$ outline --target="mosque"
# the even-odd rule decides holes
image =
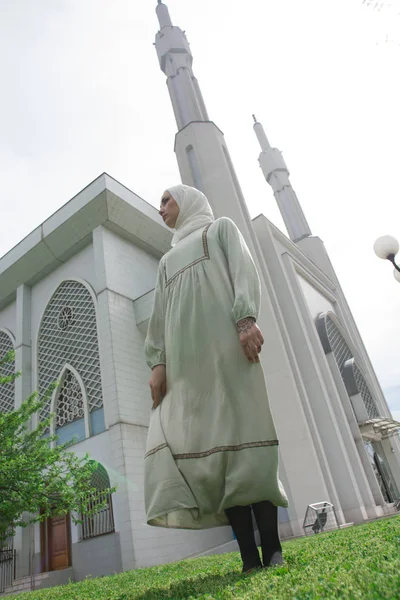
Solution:
[[[43,392],[52,381],[60,380],[60,384],[40,417],[55,411],[54,429],[62,442],[78,436],[73,448],[80,456],[88,452],[100,463],[93,482],[100,490],[117,484],[117,491],[106,499],[105,510],[75,526],[67,515],[18,531],[12,543],[16,553],[16,580],[12,589],[30,589],[35,572],[35,588],[164,563],[198,555],[236,549],[229,526],[201,531],[166,530],[147,526],[144,512],[143,481],[145,445],[151,406],[148,384],[149,374],[144,355],[144,340],[151,311],[159,258],[170,248],[171,235],[155,208],[104,172],[0,259],[0,355],[15,348],[15,369],[23,373],[16,383],[0,387],[0,411],[8,411],[20,405],[34,389]],[[161,69],[165,74],[177,124],[175,150],[182,182],[196,187],[206,193],[216,217],[228,216],[239,226],[256,263],[262,283],[262,307],[259,323],[265,338],[262,360],[271,407],[280,442],[280,476],[289,498],[289,509],[279,509],[280,531],[283,538],[304,535],[303,522],[308,505],[318,502],[333,503],[340,527],[394,513],[394,504],[400,495],[400,442],[397,434],[400,424],[394,421],[326,250],[320,238],[312,234],[290,180],[288,169],[279,150],[271,146],[261,124],[255,120],[254,130],[260,144],[259,164],[279,206],[287,231],[286,236],[263,215],[251,220],[222,131],[210,118],[192,67],[193,57],[185,33],[171,21],[167,6],[159,0],[156,10],[160,26],[155,45]]]

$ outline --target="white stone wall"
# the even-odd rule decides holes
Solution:
[[[72,560],[74,581],[84,580],[88,577],[96,577],[113,574],[122,571],[120,537],[119,533],[96,537],[72,545]]]
[[[6,329],[12,333],[15,338],[16,334],[16,303],[17,302],[13,301],[5,307],[0,310],[0,329]]]
[[[317,316],[321,313],[330,311],[335,312],[335,307],[334,303],[329,300],[324,294],[303,277],[301,275],[297,274],[299,282],[307,303],[311,318],[315,320]]]
[[[106,274],[106,287],[111,290],[121,295],[134,300],[146,293],[150,290],[154,288],[156,275],[158,267],[158,260],[137,246],[126,240],[107,228],[102,227],[101,230],[103,241],[104,259]]]
[[[94,251],[96,259],[96,288],[98,296],[98,322],[101,363],[105,404],[105,416],[108,426],[123,422],[147,426],[151,405],[148,384],[149,374],[144,355],[144,339],[137,327],[133,304],[133,300],[148,292],[154,287],[158,265],[158,261],[130,243],[100,226],[94,233]]]
[[[269,383],[269,372],[265,370],[266,382],[273,414],[280,444],[281,470],[285,475],[283,482],[290,497],[288,512],[293,533],[300,536],[303,532],[302,527],[307,505],[322,499],[331,500],[337,507],[339,503],[331,471],[323,446],[322,433],[316,423],[311,404],[310,392],[304,381],[304,370],[299,353],[309,352],[309,342],[304,340],[304,329],[299,319],[296,295],[292,289],[282,262],[281,251],[285,256],[288,250],[279,244],[274,236],[269,223],[263,216],[254,221],[254,227],[271,276],[275,302],[280,314],[280,330],[290,362],[291,370],[296,382],[297,395],[290,394],[283,388],[274,392]],[[288,316],[294,321],[298,328],[297,335],[293,338]],[[307,368],[308,378],[318,385],[320,379]],[[338,519],[345,520],[339,509]],[[319,393],[313,390],[314,396]]]
[[[103,382],[105,418],[108,426],[114,425],[122,421],[142,425],[147,425],[149,420],[150,402],[148,387],[149,376],[143,350],[144,339],[136,326],[132,300],[108,290],[105,290],[98,295],[100,356]]]

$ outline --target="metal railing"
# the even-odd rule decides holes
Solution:
[[[6,587],[11,586],[16,576],[16,551],[13,547],[13,540],[7,541],[5,545],[0,548],[0,593],[4,592]]]
[[[107,494],[101,498],[96,502],[100,503],[106,501],[106,506],[98,512],[92,515],[82,515],[81,534],[80,539],[84,540],[99,536],[107,533],[111,533],[115,531],[111,494]],[[88,501],[88,509],[92,511],[95,507],[96,501]]]

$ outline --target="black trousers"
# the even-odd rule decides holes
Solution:
[[[281,545],[279,540],[277,507],[267,500],[248,506],[238,506],[230,508],[225,511],[231,526],[237,539],[243,563],[243,571],[262,566],[260,559],[258,549],[255,540],[252,517],[252,509],[260,533],[263,565],[268,566],[272,556],[277,551],[282,551]]]

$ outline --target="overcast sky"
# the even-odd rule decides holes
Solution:
[[[314,234],[324,240],[384,390],[399,386],[387,394],[392,407],[400,418],[400,285],[393,279],[391,265],[376,258],[371,247],[378,236],[389,233],[400,238],[399,142],[400,138],[400,1],[364,3],[356,0],[168,0],[172,21],[186,31],[194,56],[194,67],[212,120],[223,130],[252,216],[263,213],[279,227],[284,229],[270,189],[258,165],[259,146],[252,129],[252,112],[263,123],[271,144],[282,150],[291,174],[291,179]],[[1,229],[0,257],[104,170],[155,206],[165,187],[180,181],[173,149],[176,126],[163,74],[160,70],[153,44],[158,25],[155,13],[156,0],[0,0],[0,63],[1,81],[0,110]]]

